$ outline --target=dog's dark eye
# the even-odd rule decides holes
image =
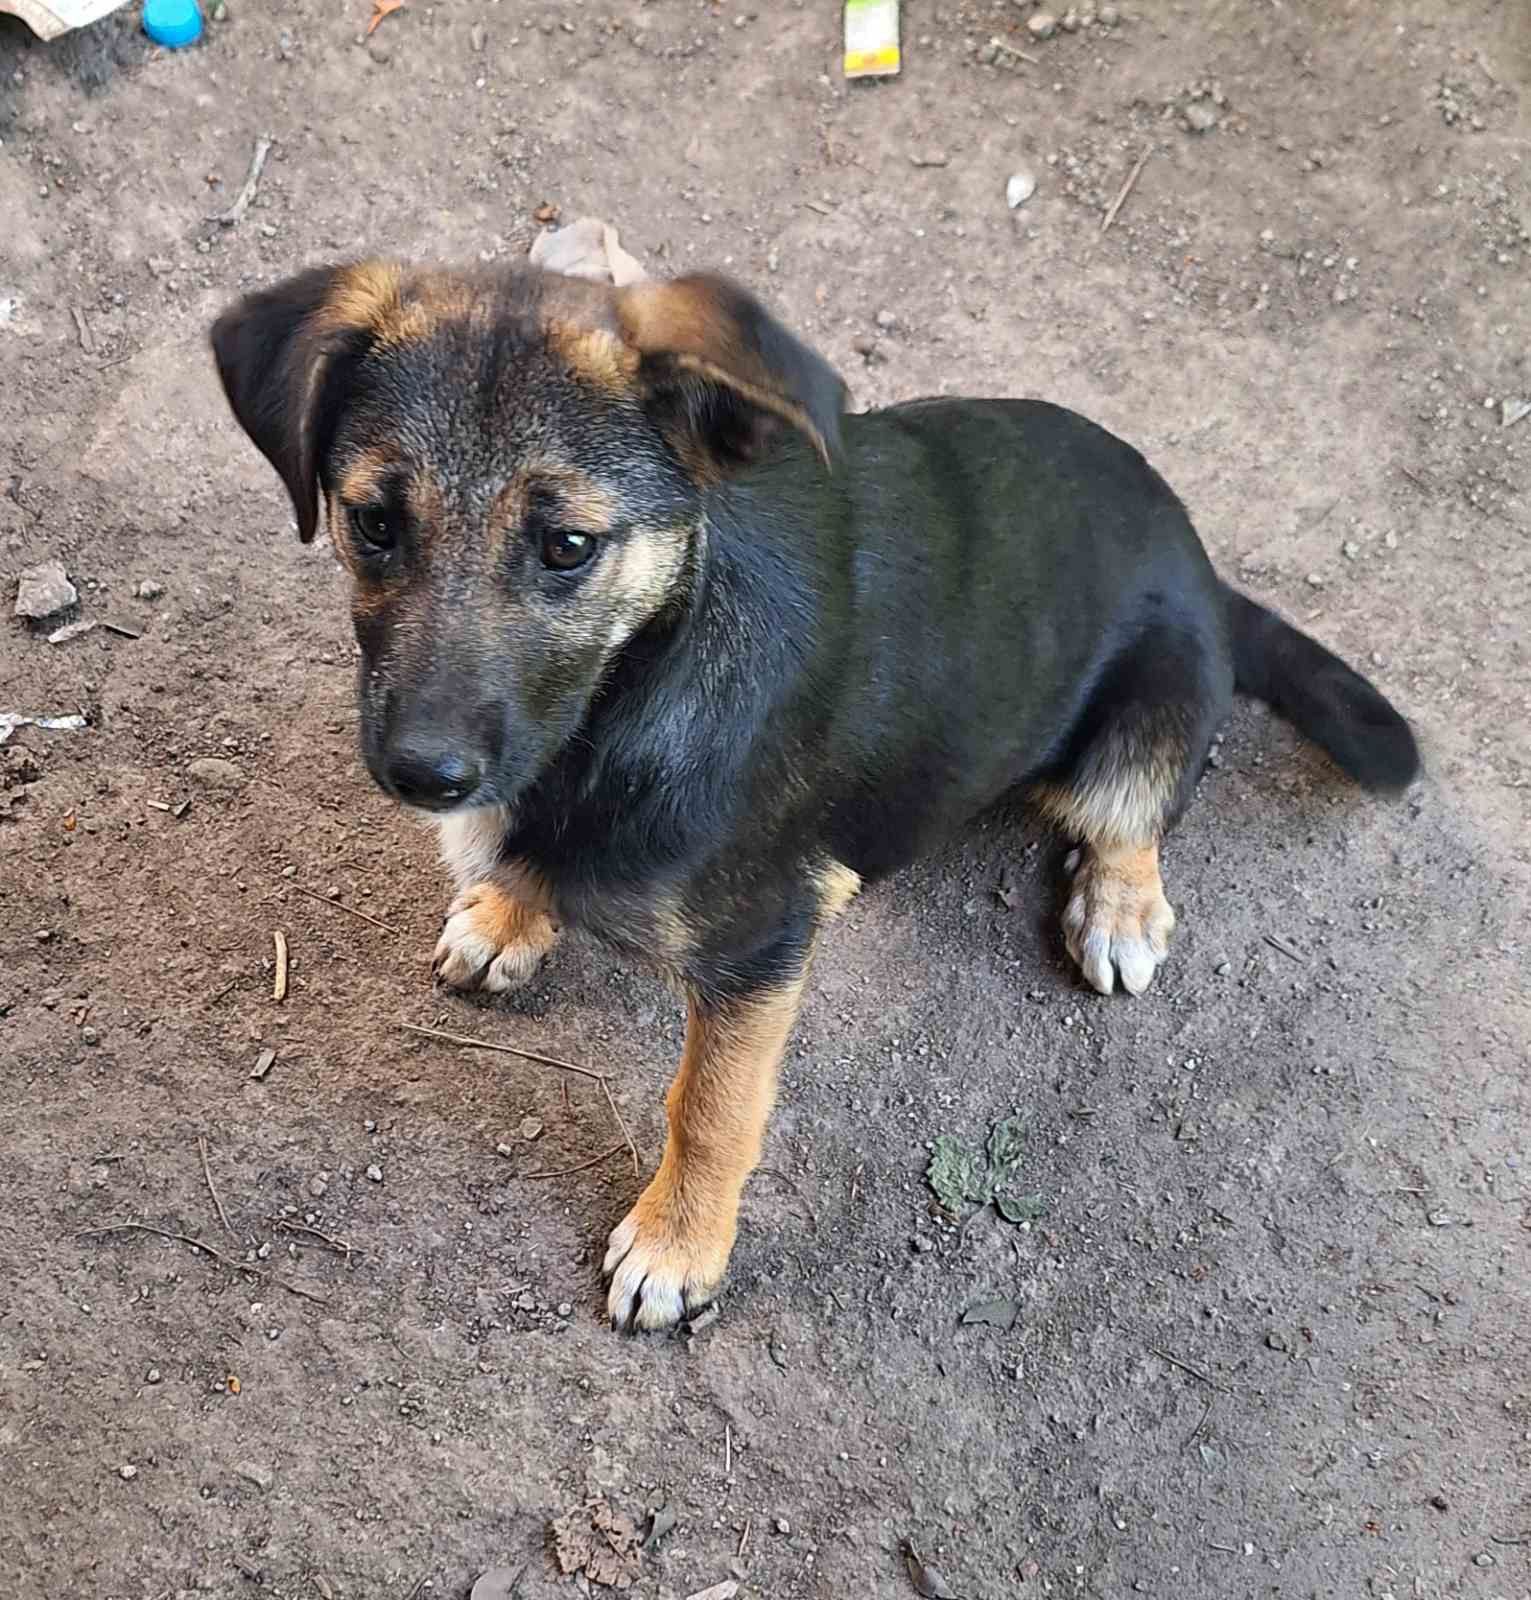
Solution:
[[[541,558],[545,567],[558,572],[571,572],[586,564],[596,553],[597,541],[593,535],[574,531],[552,531],[544,534],[541,541]]]
[[[354,530],[366,546],[378,551],[390,551],[397,542],[397,520],[384,505],[369,505],[350,509],[350,517]]]

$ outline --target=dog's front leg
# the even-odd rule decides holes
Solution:
[[[668,1137],[659,1170],[632,1210],[611,1235],[604,1271],[611,1277],[608,1306],[614,1327],[625,1330],[669,1328],[708,1304],[722,1280],[735,1237],[739,1201],[744,1182],[759,1159],[784,1047],[799,1010],[804,974],[797,974],[737,998],[719,999],[688,989],[688,1028],[681,1064],[667,1096]]]

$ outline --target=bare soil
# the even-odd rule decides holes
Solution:
[[[1517,0],[1122,4],[1119,19],[1036,39],[1015,4],[905,2],[906,71],[895,83],[845,86],[833,2],[407,4],[365,41],[366,0],[232,0],[199,48],[163,55],[135,34],[136,7],[51,48],[0,17],[0,711],[87,713],[83,731],[18,730],[0,759],[0,1592],[15,1597],[463,1597],[483,1569],[509,1565],[526,1597],[614,1591],[555,1571],[549,1524],[596,1494],[635,1524],[668,1505],[676,1526],[642,1556],[633,1594],[680,1599],[735,1579],[740,1597],[908,1597],[907,1540],[965,1598],[1531,1596],[1531,1170],[1527,979],[1531,418],[1505,427],[1503,400],[1531,399],[1531,10]],[[432,994],[427,963],[446,893],[428,838],[369,785],[355,755],[351,642],[329,551],[297,546],[277,481],[226,416],[203,346],[207,322],[235,293],[311,262],[371,250],[471,260],[523,254],[543,203],[612,219],[651,270],[723,266],[758,288],[845,371],[862,406],[934,391],[1039,394],[1073,405],[1140,445],[1184,496],[1222,569],[1369,670],[1419,725],[1430,774],[1398,804],[1365,801],[1261,708],[1241,707],[1166,860],[1181,931],[1154,990],[1138,1002],[1085,992],[1058,938],[1062,844],[1026,818],[993,819],[858,904],[823,952],[718,1321],[691,1337],[621,1340],[603,1322],[599,1248],[639,1185],[620,1152],[571,1175],[615,1141],[597,1085],[403,1032],[405,1020],[518,1044],[604,1069],[647,1164],[657,1158],[680,1015],[657,982],[576,941],[528,994],[500,1007]],[[938,1215],[923,1175],[936,1134],[976,1141],[1011,1114],[1029,1131],[1023,1182],[1046,1206],[1031,1225]],[[77,614],[125,624],[58,644],[8,613],[17,573],[57,555],[81,590]],[[219,225],[262,135],[276,144],[244,220]],[[131,1220],[204,1241],[242,1270],[147,1232],[81,1234]],[[996,1297],[1020,1303],[1013,1328],[962,1324],[963,1311]],[[274,932],[291,948],[288,997],[273,1001]],[[1025,167],[1037,193],[1012,214],[1005,180]],[[1144,151],[1149,157],[1109,230],[1101,222]]]

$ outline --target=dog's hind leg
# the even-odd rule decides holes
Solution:
[[[1046,813],[1082,844],[1069,861],[1074,879],[1062,919],[1067,947],[1089,983],[1103,994],[1111,992],[1117,980],[1133,995],[1144,992],[1164,958],[1176,919],[1164,893],[1159,867],[1159,844],[1183,809],[1201,769],[1212,734],[1229,709],[1233,671],[1221,635],[1204,636],[1191,628],[1159,623],[1147,627],[1102,676],[1063,757],[1032,791]]]
[[[442,982],[459,989],[506,992],[526,983],[537,971],[556,942],[559,933],[544,888],[521,864],[499,856],[505,829],[505,814],[494,807],[451,814],[439,824],[442,855],[453,875],[458,892],[450,907],[433,956],[433,974]]]

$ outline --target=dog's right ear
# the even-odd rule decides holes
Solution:
[[[372,339],[372,307],[359,305],[357,278],[370,271],[374,284],[380,275],[376,268],[342,267],[312,269],[243,299],[221,314],[209,334],[221,381],[236,419],[279,474],[292,500],[301,541],[310,543],[318,525],[320,464],[334,432],[348,368]]]

